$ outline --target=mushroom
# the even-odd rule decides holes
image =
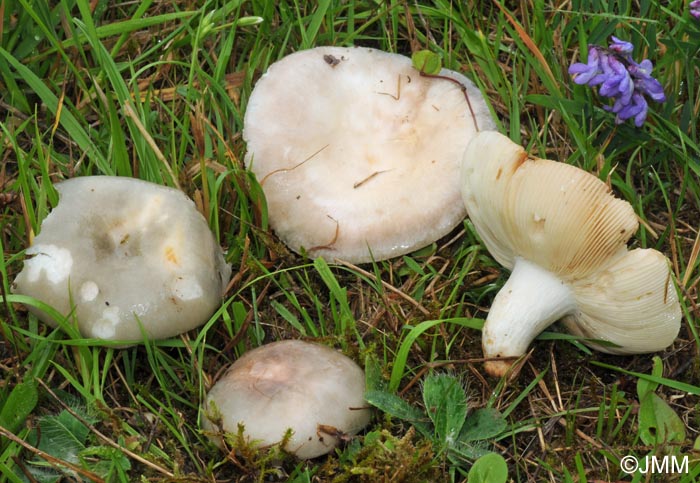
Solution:
[[[81,334],[86,337],[135,343],[144,339],[143,332],[151,339],[163,339],[185,332],[206,322],[219,304],[231,271],[205,220],[188,197],[178,190],[131,178],[104,176],[86,176],[72,179],[56,184],[61,200],[42,223],[41,231],[27,251],[23,269],[14,281],[13,292],[36,298],[76,321]],[[54,327],[59,324],[41,310],[29,307],[41,320]]]
[[[606,184],[594,176],[571,165],[532,157],[505,136],[495,132],[482,132],[472,140],[464,154],[461,176],[464,202],[475,229],[494,258],[513,273],[495,298],[483,328],[483,349],[486,359],[515,358],[524,354],[532,340],[548,326],[558,320],[573,334],[585,338],[582,342],[601,351],[616,354],[629,354],[659,351],[672,344],[679,331],[681,311],[667,259],[654,249],[627,249],[626,244],[639,225],[631,204],[613,196]],[[484,366],[491,375],[501,376],[506,373],[513,361],[491,360]]]
[[[237,433],[239,425],[243,426],[245,436],[249,442],[265,447],[282,443],[282,449],[302,459],[309,459],[328,453],[339,444],[343,437],[355,434],[369,423],[370,413],[364,400],[365,381],[363,372],[351,359],[326,346],[295,340],[287,340],[268,344],[247,352],[233,364],[209,392],[205,400],[202,426],[217,446],[224,448],[221,432]],[[285,437],[291,428],[291,437]]]
[[[247,143],[246,164],[259,180],[266,197],[270,228],[294,251],[315,258],[341,259],[354,263],[376,261],[398,256],[426,246],[447,234],[464,219],[466,212],[460,200],[459,165],[468,141],[478,130],[495,129],[494,121],[480,92],[467,78],[458,73],[443,69],[439,74],[451,80],[421,76],[406,56],[360,47],[319,47],[292,54],[273,64],[255,86],[246,108],[243,136]]]

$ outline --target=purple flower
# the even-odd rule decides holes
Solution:
[[[698,19],[700,19],[700,0],[694,0],[689,3],[689,11],[692,16]]]
[[[651,75],[653,65],[650,60],[644,59],[641,63],[637,63],[632,59],[633,44],[613,36],[608,48],[595,45],[589,45],[587,64],[575,63],[570,66],[569,72],[573,77],[573,81],[577,84],[593,86],[599,86],[598,93],[602,96],[611,98],[614,102],[612,107],[606,105],[605,109],[616,114],[616,123],[621,123],[630,118],[634,119],[635,124],[638,128],[644,123],[648,110],[648,104],[645,96],[656,102],[664,102],[666,98],[661,83]],[[700,0],[693,0],[692,5],[697,2],[698,12],[700,18]]]
[[[588,84],[594,76],[598,74],[599,70],[599,50],[594,46],[589,47],[588,60],[588,64],[577,63],[572,65],[569,69],[570,74],[574,75],[573,79],[576,84]]]
[[[609,45],[609,49],[614,52],[620,53],[625,55],[626,57],[631,56],[634,47],[631,42],[623,41],[614,36],[610,36],[614,41]]]
[[[639,64],[633,64],[628,67],[630,74],[635,80],[635,87],[639,92],[648,96],[653,100],[657,102],[664,102],[666,99],[661,83],[650,75],[653,68],[653,64],[650,60],[646,59]]]

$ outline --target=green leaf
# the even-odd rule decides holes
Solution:
[[[442,58],[437,54],[428,50],[420,50],[412,54],[412,63],[414,68],[425,74],[432,75],[438,74],[442,68]]]
[[[467,419],[462,430],[459,437],[460,442],[465,442],[490,439],[494,438],[503,432],[507,427],[507,423],[499,411],[494,408],[481,408],[474,411]]]
[[[0,410],[0,425],[14,433],[19,429],[22,424],[33,410],[38,402],[38,394],[35,381],[30,381],[17,384],[12,390],[7,398],[2,405],[2,410]]]
[[[653,392],[648,392],[640,399],[639,420],[639,436],[646,445],[665,445],[669,443],[685,441],[685,426],[683,422],[676,413],[666,402]]]
[[[641,401],[647,393],[656,391],[659,385],[658,382],[640,378],[637,383],[637,391],[639,400]],[[663,373],[663,364],[661,358],[657,356],[653,356],[653,365],[651,375],[658,378],[662,377]]]
[[[500,455],[496,453],[489,453],[479,458],[473,465],[468,474],[468,483],[506,483],[508,476],[508,467],[504,458]]]
[[[461,443],[456,446],[449,449],[448,456],[449,460],[456,466],[465,466],[483,456],[492,453],[491,449],[488,449],[486,445],[480,444],[467,444],[459,442]]]
[[[428,419],[424,413],[407,402],[398,396],[388,392],[379,390],[370,390],[365,393],[365,400],[371,405],[376,407],[388,415],[401,419],[410,423],[426,437],[432,437],[429,425],[427,423]]]
[[[79,463],[79,455],[85,448],[85,442],[89,432],[89,429],[70,413],[64,410],[59,415],[55,416],[54,415],[42,417],[39,422],[40,434],[38,448],[47,453],[59,459],[73,463]]]
[[[106,446],[89,446],[79,454],[84,461],[90,461],[89,469],[93,472],[102,475],[108,475],[118,468],[122,473],[131,469],[131,463],[129,459],[121,450]]]
[[[374,354],[368,354],[365,358],[365,387],[369,390],[377,390],[384,391],[387,387],[387,383],[382,376],[382,366]]]
[[[457,440],[465,421],[467,413],[467,398],[461,383],[456,377],[445,374],[431,374],[425,379],[423,389],[423,397],[427,412],[435,427],[435,433],[441,442],[452,447]]]

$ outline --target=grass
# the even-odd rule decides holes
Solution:
[[[295,1],[112,2],[0,0],[0,91],[2,295],[0,481],[220,482],[229,481],[464,481],[472,461],[456,464],[409,424],[378,411],[368,431],[331,456],[310,462],[274,461],[251,450],[244,459],[218,452],[200,431],[198,405],[223,369],[246,350],[277,339],[306,338],[337,347],[364,366],[371,360],[375,380],[416,407],[421,407],[421,382],[427,374],[452,373],[466,381],[469,409],[494,408],[507,420],[506,430],[484,444],[506,457],[511,481],[695,481],[699,473],[700,373],[698,318],[700,175],[700,86],[700,24],[688,15],[684,1],[533,0],[529,2]],[[679,339],[656,360],[649,355],[617,357],[592,352],[551,331],[538,340],[518,380],[496,380],[480,374],[480,325],[493,297],[508,276],[482,247],[468,219],[453,234],[418,252],[392,260],[359,267],[306,260],[288,251],[268,229],[261,189],[242,163],[245,147],[240,135],[247,99],[256,80],[272,62],[297,50],[328,44],[369,46],[409,55],[420,48],[438,52],[447,67],[464,72],[485,92],[503,132],[535,154],[576,165],[609,182],[617,195],[631,202],[643,223],[632,244],[661,250],[670,258],[685,317]],[[234,280],[220,308],[205,326],[175,339],[124,349],[91,346],[67,325],[64,331],[48,329],[22,307],[36,302],[10,293],[9,286],[22,266],[23,253],[58,197],[52,185],[65,178],[97,174],[133,176],[181,189],[196,201],[234,267]],[[646,126],[616,125],[592,89],[573,85],[566,68],[591,43],[606,44],[611,34],[635,42],[635,57],[651,57],[669,100],[652,108]],[[687,474],[626,476],[618,466],[622,456],[664,453],[690,457]],[[676,428],[662,446],[647,437],[651,417],[653,430]]]

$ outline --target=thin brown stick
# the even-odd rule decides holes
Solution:
[[[291,171],[301,166],[310,160],[321,152],[329,146],[329,144],[326,144],[308,157],[302,161],[293,166],[289,168],[282,168],[274,170],[269,173],[262,178],[259,183],[261,187],[264,184],[268,177],[278,173],[283,172]]]
[[[330,242],[326,244],[322,245],[317,245],[310,248],[308,250],[309,253],[320,250],[333,250],[333,246],[337,242],[339,235],[339,223],[336,219],[329,215],[325,215],[336,224],[335,228],[334,235]]]
[[[127,456],[168,477],[173,478],[174,474],[124,447],[120,445],[102,433],[93,425],[78,414],[53,392],[43,380],[36,378],[37,382],[70,414],[106,444],[120,451]],[[105,481],[100,479],[95,481]]]
[[[353,184],[353,189],[356,189],[360,187],[372,179],[376,176],[386,172],[390,170],[379,170],[381,171],[376,171],[371,174],[365,178]]]
[[[255,314],[255,310],[250,310],[247,315],[236,334],[229,340],[221,351],[221,353],[226,353],[238,344],[245,336]],[[261,304],[267,295],[272,282],[268,282],[258,296],[255,302],[257,305]]]
[[[393,292],[413,305],[425,315],[429,315],[431,313],[417,301],[394,286],[383,280],[377,280],[374,274],[360,268],[355,265],[345,261],[336,259],[336,263],[337,263],[358,272],[363,275],[375,281],[380,281],[383,287]]]
[[[455,84],[459,87],[463,94],[467,103],[474,125],[477,132],[479,131],[477,120],[468,95],[466,86],[456,79],[452,78],[448,76],[437,74],[428,74],[421,69],[419,74],[424,77],[438,79],[447,80]]]
[[[74,464],[55,457],[29,444],[4,427],[0,425],[0,435],[8,439],[45,460],[51,464],[60,467],[65,467],[96,483],[105,483],[105,480],[99,476]]]
[[[401,92],[401,75],[397,76],[397,93],[398,94],[394,95],[388,92],[378,92],[378,94],[383,95],[387,95],[397,101],[400,100]],[[410,77],[408,77],[409,81],[410,84]]]

